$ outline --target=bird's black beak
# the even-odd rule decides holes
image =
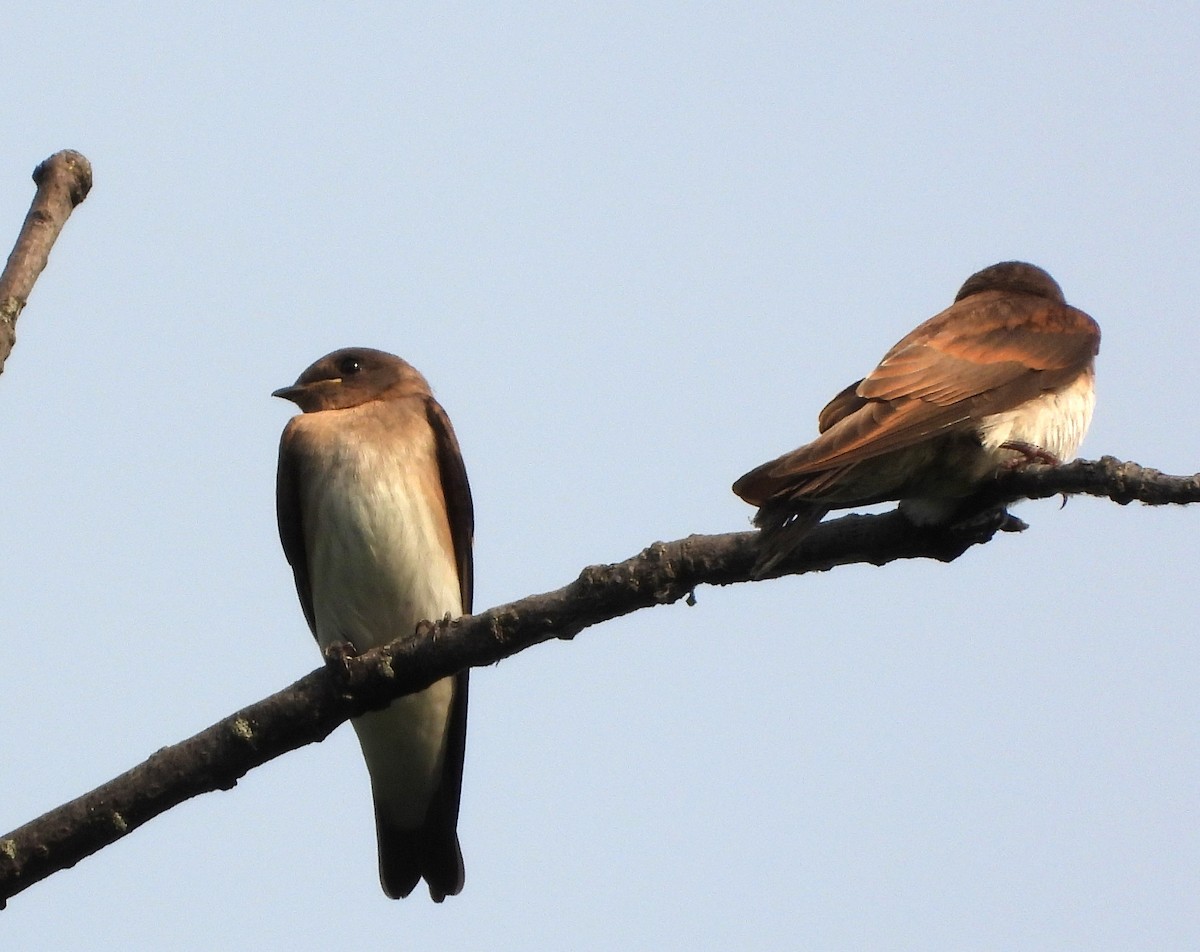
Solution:
[[[270,396],[281,398],[298,404],[300,398],[305,391],[305,387],[297,385],[291,385],[286,387],[280,388],[272,392]]]

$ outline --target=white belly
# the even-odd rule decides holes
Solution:
[[[313,525],[323,528],[306,540],[318,642],[324,647],[335,640],[349,641],[362,651],[413,633],[417,621],[439,619],[448,612],[457,617],[462,611],[459,580],[456,566],[443,548],[436,519],[446,517],[432,512],[418,485],[400,470],[373,477],[343,471],[334,474],[315,490],[316,518]]]
[[[306,542],[317,639],[322,648],[335,641],[348,641],[361,651],[413,634],[418,621],[463,613],[457,567],[443,546],[445,513],[430,508],[427,490],[413,474],[433,471],[420,467],[433,461],[411,458],[412,448],[381,458],[358,444],[322,478],[307,486],[306,513],[311,514]],[[440,778],[446,727],[453,695],[453,679],[444,679],[421,693],[400,699],[385,709],[353,720],[381,809],[387,810],[394,822],[406,827],[419,825]]]

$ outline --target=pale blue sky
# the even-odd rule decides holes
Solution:
[[[318,663],[276,537],[272,497],[277,438],[292,408],[267,396],[331,348],[360,343],[399,353],[424,371],[456,424],[476,495],[478,608],[566,584],[586,564],[625,558],[654,540],[747,528],[751,512],[727,488],[745,469],[813,437],[818,409],[913,325],[946,305],[968,273],[1003,258],[1042,264],[1103,327],[1097,415],[1083,455],[1113,454],[1178,473],[1196,470],[1200,186],[1200,22],[1193,4],[723,4],[519,5],[189,5],[39,3],[8,11],[0,168],[0,240],[9,245],[31,198],[33,165],[59,148],[78,148],[94,162],[96,188],[69,224],[25,313],[0,389],[1,564],[0,828],[8,830],[305,673]],[[232,791],[198,798],[14,899],[0,917],[0,945],[16,950],[465,949],[1193,950],[1200,941],[1200,671],[1195,564],[1200,510],[1153,510],[1082,499],[1023,505],[1030,532],[999,539],[952,565],[908,563],[698,592],[698,604],[643,612],[475,673],[461,823],[467,888],[438,908],[423,893],[394,904],[378,890],[367,777],[349,728],[252,773]]]

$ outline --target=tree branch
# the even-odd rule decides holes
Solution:
[[[231,789],[249,770],[297,747],[322,740],[344,720],[421,689],[464,668],[491,664],[550,639],[570,639],[589,626],[647,607],[688,599],[700,584],[723,585],[751,581],[756,555],[756,533],[740,532],[654,544],[625,562],[586,567],[575,581],[555,591],[527,597],[473,616],[419,624],[416,635],[355,657],[332,656],[326,665],[272,696],[240,710],[185,741],[162,749],[126,773],[0,838],[0,904],[32,884],[110,844],[171,807],[203,792]],[[854,562],[881,565],[899,559],[928,558],[949,562],[1011,524],[1000,518],[962,528],[915,528],[896,511],[874,516],[850,515],[819,525],[773,575],[807,574]],[[1110,457],[1055,467],[1036,467],[1005,474],[980,495],[985,502],[997,504],[1061,494],[1090,494],[1124,504],[1136,500],[1150,505],[1200,503],[1200,475],[1179,478]]]
[[[89,161],[78,152],[67,150],[56,153],[38,165],[33,174],[37,189],[19,235],[0,278],[0,374],[15,342],[15,325],[35,283],[47,264],[50,251],[73,209],[86,198],[92,183],[92,171]]]
[[[1037,499],[1060,495],[1087,495],[1109,499],[1123,506],[1136,501],[1148,505],[1183,505],[1200,501],[1200,473],[1192,476],[1172,476],[1136,463],[1122,461],[1110,455],[1096,461],[1080,460],[1059,467],[1039,466],[1006,474],[997,481],[991,500],[998,504],[1006,504],[1022,499]]]

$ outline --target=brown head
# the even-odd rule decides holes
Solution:
[[[271,394],[293,402],[304,412],[351,408],[375,400],[393,399],[413,395],[428,395],[430,390],[425,378],[407,362],[391,354],[371,348],[351,347],[335,351],[321,358],[306,369],[293,385],[276,390]]]
[[[956,302],[972,295],[987,291],[1027,294],[1049,299],[1061,304],[1066,304],[1060,285],[1044,270],[1027,262],[1009,261],[995,264],[970,276],[962,286],[955,298]]]

